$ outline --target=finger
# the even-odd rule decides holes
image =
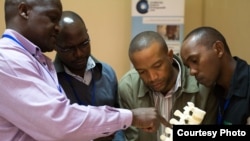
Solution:
[[[172,125],[161,115],[159,115],[159,121],[166,127],[172,127]]]

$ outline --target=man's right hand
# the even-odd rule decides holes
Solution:
[[[157,131],[159,126],[161,122],[164,126],[171,127],[170,123],[167,122],[158,112],[155,108],[136,108],[138,109],[133,109],[131,110],[133,114],[133,118],[132,125],[138,128],[140,128],[147,132],[153,132]]]

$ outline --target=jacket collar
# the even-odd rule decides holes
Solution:
[[[234,57],[237,63],[236,68],[234,72],[233,76],[231,80],[229,92],[228,96],[236,95],[237,96],[242,97],[246,97],[249,85],[249,66],[246,61],[243,60],[237,57]]]

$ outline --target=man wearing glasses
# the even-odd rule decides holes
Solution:
[[[113,69],[108,64],[99,61],[91,55],[90,40],[85,24],[81,17],[77,14],[71,11],[64,11],[59,24],[61,28],[59,35],[57,39],[57,45],[55,50],[57,51],[56,57],[54,63],[55,67],[57,71],[59,81],[63,88],[67,96],[70,100],[71,104],[76,103],[83,105],[90,105],[97,106],[108,105],[114,107],[119,107],[117,97],[117,78],[115,73]],[[96,139],[103,141],[111,141],[113,138],[117,141],[125,141],[122,131],[118,131],[113,135],[108,137]]]

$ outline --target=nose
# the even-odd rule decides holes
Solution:
[[[156,80],[158,75],[156,75],[158,74],[152,71],[149,71],[148,74],[148,78],[151,82],[152,81]]]
[[[60,27],[59,24],[60,23],[56,24],[54,28],[55,28],[55,31],[57,35],[58,35],[60,31]]]
[[[75,55],[78,56],[82,56],[83,53],[84,55],[85,50],[78,47],[75,47]]]
[[[198,71],[196,69],[192,68],[190,68],[190,75],[195,76],[196,75]]]

